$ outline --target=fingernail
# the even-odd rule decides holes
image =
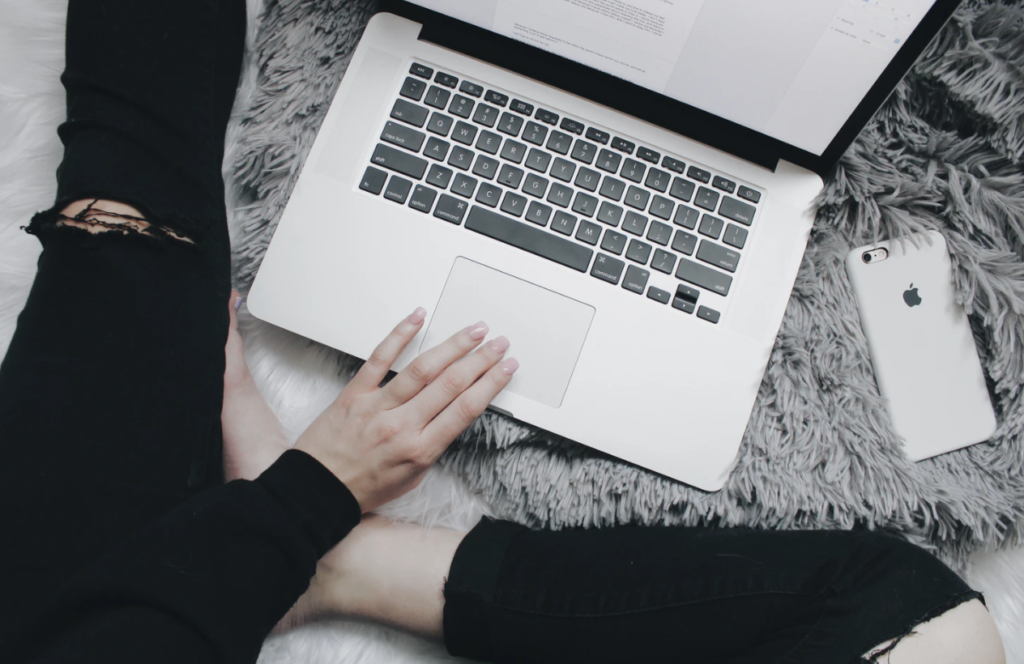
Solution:
[[[234,305],[234,309],[237,313],[239,311],[241,306],[243,302],[243,297],[239,296],[235,299]]]
[[[474,340],[480,340],[485,337],[489,329],[487,325],[482,320],[476,324],[468,327],[467,330],[469,337]]]
[[[501,370],[507,375],[511,375],[515,373],[519,367],[519,362],[514,358],[509,358],[504,360],[500,364]]]
[[[422,307],[418,307],[407,319],[408,322],[415,325],[422,323],[425,319],[426,314],[426,310]]]
[[[497,353],[504,353],[509,348],[510,344],[509,340],[504,336],[498,336],[489,343],[490,348]]]

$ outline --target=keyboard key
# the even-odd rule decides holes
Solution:
[[[728,196],[723,198],[719,212],[720,215],[734,221],[737,221],[747,226],[751,225],[755,210],[753,206]]]
[[[673,300],[672,304],[673,308],[677,309],[686,313],[691,314],[694,312],[695,307],[694,303],[684,299],[676,297]]]
[[[682,161],[666,156],[662,160],[662,166],[671,171],[681,174],[684,172],[685,165]]]
[[[701,242],[696,255],[697,259],[718,267],[732,273],[736,270],[740,256],[738,252],[726,248],[714,243],[705,240]]]
[[[550,203],[557,205],[563,208],[568,208],[571,203],[572,197],[574,192],[571,188],[554,182],[550,187],[547,199]]]
[[[597,190],[601,177],[598,172],[581,166],[575,180],[575,185],[587,191],[593,192]]]
[[[699,306],[697,313],[697,317],[715,324],[719,323],[720,317],[720,313],[705,306]]]
[[[694,235],[681,230],[677,230],[672,243],[672,248],[676,251],[688,256],[694,252],[698,238]]]
[[[658,163],[661,157],[660,153],[645,147],[640,147],[637,151],[638,158],[656,164]]]
[[[630,265],[626,270],[625,276],[623,279],[622,287],[627,290],[643,295],[650,275],[649,271],[635,265]]]
[[[714,269],[684,258],[680,258],[676,274],[677,278],[723,296],[727,295],[731,287],[732,277]]]
[[[400,95],[412,99],[419,102],[427,88],[426,83],[420,80],[415,79],[411,77],[407,77],[400,91]]]
[[[619,201],[624,193],[626,186],[625,182],[606,176],[601,185],[600,194],[615,201]]]
[[[469,206],[467,202],[455,198],[446,194],[442,194],[432,216],[448,221],[457,225],[461,223]]]
[[[372,163],[407,176],[417,180],[422,179],[428,164],[426,160],[403,151],[383,144],[378,144],[371,158]]]
[[[427,130],[433,133],[443,136],[447,136],[454,122],[454,118],[437,112],[433,112],[427,125]],[[469,125],[464,125],[468,127]]]
[[[455,194],[471,199],[478,183],[476,179],[460,173],[456,175],[451,190]]]
[[[595,144],[584,141],[580,139],[577,139],[572,150],[572,158],[587,164],[591,164],[596,156],[597,148]]]
[[[499,115],[499,110],[486,104],[480,103],[477,107],[475,114],[473,116],[473,121],[486,127],[491,128],[495,125]]]
[[[697,192],[694,202],[697,206],[710,211],[714,211],[717,205],[720,195],[716,192],[704,187],[700,187]]]
[[[475,201],[492,208],[496,207],[500,202],[502,191],[499,187],[488,183],[481,183],[477,192]]]
[[[598,253],[590,275],[615,285],[617,285],[625,265],[623,261],[614,258],[604,254]]]
[[[413,152],[419,152],[426,137],[423,133],[398,123],[388,121],[383,129],[380,139],[389,143],[403,147]]]
[[[481,85],[467,81],[463,81],[459,88],[459,91],[479,99],[482,95],[485,89]]]
[[[606,145],[610,139],[610,134],[592,127],[591,127],[586,130],[586,138],[601,144]]]
[[[737,192],[738,196],[755,204],[759,202],[762,193],[742,185],[740,185]]]
[[[601,228],[597,225],[583,220],[576,235],[576,239],[590,245],[596,245],[600,238],[601,234]]]
[[[378,169],[371,167],[367,167],[360,182],[359,188],[372,194],[379,195],[383,189],[387,177],[387,173]]]
[[[568,154],[571,148],[572,142],[572,138],[567,134],[557,131],[551,131],[547,144],[548,149],[563,155]]]
[[[688,177],[706,184],[710,182],[711,176],[709,172],[692,165],[687,172]]]
[[[409,102],[403,99],[397,99],[391,112],[390,117],[418,127],[423,127],[426,121],[428,113],[427,109]]]
[[[615,137],[611,143],[611,148],[630,154],[632,154],[635,147],[634,143],[618,137]]]
[[[526,163],[526,167],[542,173],[546,171],[551,159],[551,155],[535,148],[530,150]]]
[[[651,268],[667,274],[672,274],[677,258],[674,254],[657,248],[654,252],[654,257],[651,264]]]
[[[670,196],[686,202],[690,201],[693,195],[696,186],[694,182],[677,177],[673,178]]]
[[[731,194],[735,191],[736,183],[721,176],[714,176],[712,182],[712,186]]]
[[[512,111],[529,116],[533,114],[534,106],[523,101],[515,99],[513,99],[509,107]]]
[[[478,128],[472,125],[462,121],[458,121],[452,134],[452,140],[468,146],[473,144],[477,134]]]
[[[476,102],[462,95],[456,94],[453,99],[449,108],[449,112],[464,119],[468,119],[472,116],[472,112]]]
[[[441,110],[445,109],[451,96],[451,92],[437,86],[430,86],[427,93],[424,103],[434,108]]]
[[[488,102],[504,107],[508,102],[510,98],[506,95],[493,90],[488,90],[484,98]]]
[[[516,217],[520,217],[524,212],[527,206],[527,198],[511,192],[507,192],[501,204],[501,210]]]
[[[511,136],[517,136],[522,128],[525,121],[523,117],[506,112],[502,114],[497,127],[499,131]]]
[[[549,181],[546,179],[534,174],[528,174],[522,189],[526,193],[537,198],[542,198],[546,192]]]
[[[597,168],[613,174],[617,173],[622,157],[621,155],[607,149],[603,149],[599,152],[596,164]]]
[[[646,228],[648,222],[648,218],[634,212],[627,212],[623,226],[623,230],[634,235],[642,236]]]
[[[667,191],[669,187],[671,177],[669,173],[652,167],[649,171],[645,184],[647,187],[663,193]]]
[[[635,160],[631,159],[625,159],[620,175],[625,178],[633,182],[638,183],[642,182],[646,170],[646,166]]]
[[[499,169],[499,161],[484,155],[478,155],[473,168],[473,174],[489,180],[493,179],[496,175]]]
[[[548,132],[548,129],[534,122],[527,122],[522,137],[523,140],[538,146],[543,145]]]
[[[454,89],[458,82],[458,78],[452,75],[442,72],[438,72],[435,77],[435,82],[443,86]]]
[[[524,175],[524,171],[507,164],[503,164],[499,172],[498,178],[498,182],[514,189],[517,189],[521,183]]]
[[[592,217],[596,211],[599,200],[595,197],[578,191],[572,207],[573,211],[585,217]]]
[[[472,206],[465,228],[508,244],[582,272],[586,271],[594,252],[574,242],[551,233],[507,218],[499,214],[478,206]]]
[[[532,201],[529,205],[525,218],[529,221],[542,227],[546,226],[552,213],[552,208],[536,201]]]
[[[720,219],[712,216],[708,214],[704,214],[697,232],[715,239],[719,238],[724,228],[724,222]]]
[[[682,205],[678,205],[674,216],[673,223],[684,228],[692,230],[696,228],[700,215],[699,210]]]
[[[665,304],[669,303],[671,295],[666,291],[657,288],[652,285],[648,290],[647,297],[660,303]]]
[[[665,220],[671,219],[675,204],[673,201],[661,196],[654,196],[650,208],[651,215]]]
[[[493,155],[497,153],[503,139],[498,134],[488,131],[481,131],[476,144],[476,148]]]
[[[575,228],[577,218],[561,211],[556,211],[550,228],[554,231],[567,236],[571,236]]]
[[[436,164],[431,166],[426,179],[427,182],[442,189],[447,189],[453,174],[452,170]]]
[[[416,185],[410,198],[409,205],[412,208],[425,213],[429,213],[436,197],[437,193],[434,189],[421,185]]]
[[[556,125],[560,117],[556,113],[542,109],[538,109],[535,116],[540,121],[550,125]]]
[[[650,256],[652,250],[652,246],[636,239],[630,241],[626,254],[627,259],[642,264],[646,264]]]
[[[624,234],[615,231],[611,229],[607,229],[604,234],[601,246],[602,249],[608,251],[617,255],[621,255],[625,247],[627,238]]]
[[[518,164],[522,162],[527,152],[527,146],[517,141],[506,139],[501,151],[501,157],[506,160]]]
[[[555,158],[550,173],[552,177],[565,182],[571,182],[576,169],[576,165],[567,160],[560,158]]]
[[[675,294],[675,298],[683,299],[695,304],[698,300],[700,295],[700,291],[685,284],[678,284]]]
[[[651,224],[650,230],[647,235],[647,239],[659,245],[666,246],[669,242],[671,238],[672,232],[671,226],[656,221]]]
[[[409,73],[428,80],[433,74],[434,69],[418,63],[413,63],[410,68]]]
[[[584,126],[582,122],[565,117],[561,120],[560,128],[565,131],[579,135],[583,134]]]
[[[431,137],[427,143],[427,147],[424,151],[424,156],[435,159],[439,161],[444,161],[448,153],[450,145],[449,143],[436,137]]]
[[[625,204],[636,209],[641,211],[645,210],[650,198],[650,192],[635,186],[630,186],[625,197]]]
[[[474,153],[468,149],[458,146],[453,146],[447,163],[452,166],[460,169],[467,172],[471,167],[473,162]]]
[[[617,227],[622,218],[623,208],[605,201],[601,203],[597,216],[598,220],[610,226]]]
[[[744,247],[748,234],[748,230],[730,223],[726,229],[723,239],[725,243],[738,249],[742,249]]]

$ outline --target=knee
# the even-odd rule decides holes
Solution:
[[[887,661],[891,664],[915,664],[919,663],[940,664],[946,663],[953,664],[965,663],[976,664],[1005,664],[1006,658],[1002,640],[992,617],[981,601],[976,599],[961,604],[929,621],[918,625],[892,648]]]
[[[133,207],[120,202],[97,199],[77,201],[68,205],[57,216],[56,225],[76,228],[94,234],[110,232],[125,234],[133,233],[155,237],[165,237],[192,244],[192,240],[171,229],[150,223],[143,214]]]

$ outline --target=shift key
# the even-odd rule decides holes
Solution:
[[[678,267],[676,271],[676,278],[688,282],[723,296],[727,295],[731,287],[732,277],[726,275],[719,271],[684,258],[680,258]]]
[[[378,144],[371,159],[372,163],[413,178],[418,180],[422,179],[428,164],[426,160],[397,149],[382,144]]]

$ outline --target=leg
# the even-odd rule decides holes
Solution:
[[[133,530],[195,492],[220,481],[220,413],[229,284],[229,255],[220,171],[224,133],[237,79],[244,39],[244,0],[185,0],[172,3],[72,0],[69,5],[65,81],[69,119],[58,130],[65,146],[55,207],[35,217],[29,229],[44,243],[37,277],[0,371],[0,502],[20,507],[8,511],[0,560],[4,598],[0,611],[0,636],[41,603],[59,582]],[[75,203],[95,199],[119,202],[144,220],[127,232],[90,233],[97,224],[62,221],[62,210],[75,217]],[[143,233],[142,223],[165,232]]]

